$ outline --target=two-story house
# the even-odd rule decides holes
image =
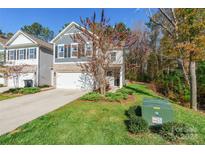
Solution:
[[[53,53],[52,46],[51,44],[44,41],[24,32],[20,30],[6,43],[5,60],[5,66],[18,67],[14,69],[18,71],[19,72],[13,72],[8,76],[7,81],[7,86],[10,87],[22,87],[29,86],[27,87],[34,86],[47,85],[51,85],[51,73],[53,62]]]
[[[8,40],[6,37],[2,36],[0,36],[0,65],[3,65],[4,63],[4,59],[5,45]],[[4,74],[2,73],[0,73],[0,83],[1,87],[2,85],[6,85],[5,84]]]
[[[92,80],[89,75],[83,72],[82,67],[78,64],[88,62],[90,57],[92,56],[92,43],[89,41],[83,44],[73,40],[73,35],[77,33],[84,33],[83,28],[75,22],[71,22],[68,26],[63,29],[51,42],[53,45],[54,56],[53,61],[52,85],[57,88],[74,89],[93,89],[93,84]],[[125,75],[124,71],[123,48],[116,48],[111,51],[110,54],[112,60],[112,64],[110,65],[110,69],[107,73],[107,78],[111,87],[123,87]]]

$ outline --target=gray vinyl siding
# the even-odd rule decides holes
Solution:
[[[0,42],[0,50],[4,50],[4,48],[2,44]]]
[[[40,55],[39,56],[39,83],[40,87],[42,85],[51,85],[51,69],[53,65],[53,52],[47,49],[41,47],[39,50]]]
[[[71,62],[77,62],[86,61],[90,58],[86,57],[72,58],[70,58],[68,53],[71,52],[69,46],[69,49],[65,49],[68,51],[64,51],[66,56],[64,57],[66,58],[57,58],[57,47],[59,44],[63,44],[68,46],[72,44],[70,43],[76,43],[78,42],[74,41],[73,36],[72,34],[77,33],[82,33],[82,32],[78,27],[74,26],[73,26],[69,29],[61,36],[56,40],[55,40],[54,44],[55,42],[55,61],[56,63]],[[81,36],[84,37],[84,40],[87,41],[89,40],[83,35]],[[83,43],[82,46],[84,46]],[[69,35],[70,34],[72,35]]]

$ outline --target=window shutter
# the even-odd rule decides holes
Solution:
[[[68,45],[67,48],[68,55],[67,53],[68,57],[71,57],[71,45]]]
[[[17,60],[17,50],[14,50],[14,60]]]
[[[27,49],[26,53],[27,51],[27,59],[29,59],[29,49]]]
[[[67,55],[68,51],[67,53],[68,45],[64,45],[64,56],[65,58],[68,57],[68,53]]]
[[[11,52],[8,51],[8,60],[10,60],[9,57],[10,59],[9,53]]]
[[[85,44],[80,45],[82,46],[82,56],[85,56]]]
[[[84,55],[84,51],[83,44],[81,43],[79,44],[78,45],[78,58],[85,56]]]
[[[26,49],[24,49],[24,59],[26,59]]]
[[[34,50],[34,57],[36,60],[36,47]]]
[[[18,61],[19,57],[19,50],[16,50],[16,58]]]
[[[58,50],[58,46],[56,44],[55,49],[55,58],[57,58]]]

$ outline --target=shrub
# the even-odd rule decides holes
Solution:
[[[129,95],[131,95],[135,92],[131,89],[128,89],[124,87],[116,91],[118,92]]]
[[[136,117],[137,116],[141,117],[142,115],[141,106],[133,106],[129,108],[126,113],[129,118]]]
[[[0,87],[4,87],[4,84],[0,84]]]
[[[83,100],[94,101],[98,101],[104,98],[103,97],[101,94],[100,94],[96,92],[91,92],[86,94],[79,99]]]
[[[3,92],[5,93],[20,94],[30,94],[40,92],[40,88],[36,87],[27,87],[23,88],[12,88],[7,91]]]
[[[26,87],[21,89],[20,88],[19,93],[24,94],[31,94],[35,93],[40,92],[40,88],[38,87]]]
[[[124,93],[119,92],[111,93],[113,92],[108,92],[108,94],[107,92],[105,96],[107,100],[112,101],[119,101],[124,99],[124,100],[128,98],[128,95]]]
[[[19,92],[22,88],[10,88],[10,89],[4,92],[5,93],[9,93],[18,94]]]
[[[142,117],[134,116],[136,117],[131,117],[129,121],[128,122],[128,130],[133,133],[135,134],[140,133],[148,132],[149,129],[148,124]]]
[[[161,127],[159,133],[162,137],[169,141],[177,141],[175,140],[180,139],[190,137],[194,134],[196,133],[194,129],[188,125],[183,123],[173,122],[166,122],[168,123],[164,123]]]

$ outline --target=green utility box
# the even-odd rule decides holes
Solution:
[[[160,99],[148,99],[148,98],[143,100],[142,109],[142,117],[147,121],[149,125],[158,125],[162,124],[166,122],[173,121],[173,110],[171,105],[168,101]]]

